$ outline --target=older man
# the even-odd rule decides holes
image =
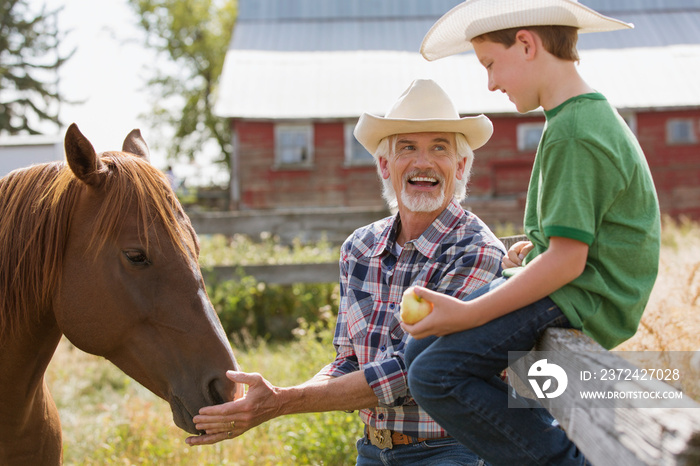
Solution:
[[[461,207],[459,201],[464,198],[475,149],[485,144],[492,134],[492,124],[484,115],[461,118],[447,94],[432,80],[418,80],[413,82],[384,117],[363,113],[355,129],[355,136],[374,157],[383,183],[383,197],[398,214],[357,229],[341,247],[340,268],[341,299],[334,341],[337,358],[308,382],[296,387],[275,387],[258,374],[228,372],[229,379],[250,386],[244,397],[222,405],[205,408],[194,419],[198,428],[206,431],[206,435],[188,438],[189,445],[207,444],[234,437],[274,417],[289,414],[338,410],[358,410],[367,434],[357,442],[358,453],[357,464],[382,464],[382,458],[390,455],[397,464],[483,464],[479,458],[453,439],[413,401],[407,388],[404,349],[407,336],[400,327],[399,306],[403,292],[410,285],[418,285],[462,298],[498,276],[505,251],[502,244],[478,218]]]

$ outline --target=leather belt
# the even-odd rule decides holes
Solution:
[[[377,429],[368,425],[366,427],[366,436],[371,444],[381,449],[389,448],[390,449],[398,445],[408,445],[425,441],[431,439],[429,438],[413,437],[405,434],[387,429]]]

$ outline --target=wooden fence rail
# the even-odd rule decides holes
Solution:
[[[575,374],[590,373],[585,377],[569,377],[567,389],[557,398],[537,399],[557,420],[570,438],[593,465],[637,466],[684,465],[700,465],[700,404],[686,396],[681,399],[652,401],[643,394],[678,393],[677,389],[655,378],[642,378],[634,375],[640,368],[621,356],[624,352],[610,352],[577,330],[549,328],[532,351],[515,364],[530,367],[544,354],[558,353],[566,355],[566,366]],[[604,401],[605,407],[592,407],[594,401],[581,399],[580,391],[609,393],[613,389],[638,394],[634,397],[623,397]],[[533,390],[514,372],[522,374],[523,370],[516,370],[512,367],[508,370],[511,383],[520,394],[534,398]],[[601,381],[601,374],[614,374],[615,381]],[[683,371],[682,376],[692,376]]]
[[[340,244],[357,228],[391,215],[390,210],[383,208],[301,208],[282,210],[206,212],[187,212],[197,235],[220,234],[229,236],[240,234],[256,237],[262,232],[266,232],[278,238],[282,244],[289,244],[293,241],[311,242],[324,239],[334,244]]]
[[[221,266],[201,269],[206,283],[213,282],[231,280],[244,276],[253,276],[257,281],[269,284],[290,285],[297,283],[330,283],[339,281],[339,266],[338,262],[328,263],[286,264],[272,265]]]
[[[322,283],[337,282],[339,278],[339,263],[328,263],[285,264],[273,265],[220,266],[202,269],[206,281],[219,281],[230,280],[243,275],[252,276],[258,281],[270,284],[289,285],[296,283]],[[515,242],[525,238],[524,236],[510,236],[501,239],[507,249]]]

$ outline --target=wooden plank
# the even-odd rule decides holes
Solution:
[[[222,281],[236,279],[242,273],[246,275],[255,277],[258,281],[271,284],[289,285],[295,283],[330,283],[339,281],[339,266],[337,262],[329,263],[290,264],[268,265],[222,266],[203,268],[203,272],[206,281]],[[523,235],[518,235],[500,238],[507,249],[516,242],[527,238]]]
[[[559,397],[539,399],[542,405],[550,411],[571,439],[594,465],[683,465],[700,464],[700,404],[686,396],[681,400],[655,400],[653,408],[648,407],[652,401],[626,398],[605,401],[607,407],[591,408],[593,401],[580,399],[579,391],[605,391],[619,389],[632,392],[678,391],[660,380],[634,380],[611,382],[604,382],[600,380],[583,380],[579,377],[569,377],[567,389]],[[535,349],[513,366],[522,365],[516,372],[523,375],[523,367],[529,367],[546,352],[558,353],[566,357],[566,367],[576,374],[594,368],[633,370],[639,368],[615,353],[607,351],[588,337],[575,330],[552,328],[547,330]],[[511,368],[508,377],[518,392],[530,398],[536,398],[534,392]]]
[[[524,235],[515,235],[513,236],[503,237],[499,238],[504,245],[507,251],[513,244],[514,244],[519,241],[526,241],[527,237]]]
[[[241,274],[254,277],[257,281],[269,284],[290,285],[296,283],[333,283],[339,281],[339,263],[328,263],[290,264],[268,265],[224,266],[219,266],[202,269],[205,281],[208,282],[232,280],[240,278]]]
[[[387,208],[346,208],[307,208],[275,210],[209,212],[187,212],[191,222],[198,235],[219,234],[230,236],[237,234],[248,235],[253,238],[259,237],[261,232],[266,232],[279,238],[281,244],[291,244],[295,240],[300,240],[305,243],[324,239],[333,244],[341,244],[356,229],[392,214]]]

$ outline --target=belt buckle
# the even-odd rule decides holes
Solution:
[[[384,448],[393,449],[392,435],[391,430],[387,429],[377,429],[371,426],[368,426],[368,437],[371,444],[381,449],[386,449]]]

